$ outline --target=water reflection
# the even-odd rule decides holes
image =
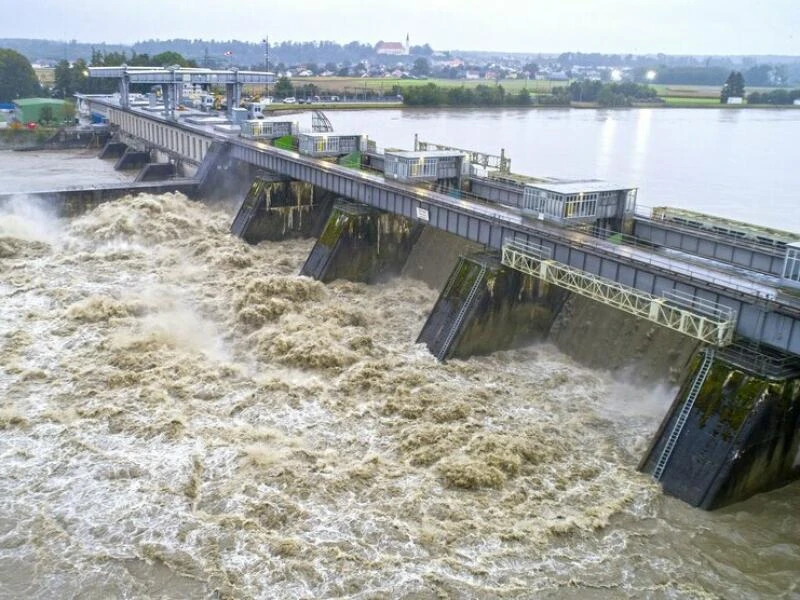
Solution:
[[[600,130],[597,166],[597,176],[606,179],[610,177],[611,165],[615,159],[613,150],[617,125],[617,120],[614,114],[606,111],[605,118]]]
[[[382,147],[410,147],[414,132],[424,139],[493,153],[504,147],[515,172],[531,175],[581,178],[600,178],[640,188],[639,200],[645,205],[675,205],[792,231],[800,231],[800,211],[796,210],[795,190],[800,189],[800,171],[794,165],[796,139],[800,139],[800,111],[792,109],[745,109],[723,107],[703,109],[630,109],[606,110],[551,108],[519,110],[399,110],[339,111],[332,114],[337,130],[366,132]],[[764,209],[754,198],[768,198],[769,210]],[[399,122],[390,118],[401,114]]]
[[[633,178],[637,181],[642,180],[643,167],[647,153],[653,114],[653,109],[639,109],[636,114],[636,120],[635,139],[631,162]]]

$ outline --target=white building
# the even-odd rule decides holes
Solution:
[[[408,56],[410,53],[410,49],[409,36],[407,35],[405,43],[397,42],[379,42],[376,46],[376,53],[380,55],[387,55]]]

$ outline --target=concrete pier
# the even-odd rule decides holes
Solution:
[[[568,293],[501,265],[498,256],[481,254],[461,258],[451,274],[416,342],[426,344],[430,351],[441,360],[454,357],[462,358],[520,346],[546,338],[553,321]]]
[[[128,148],[127,144],[111,138],[106,143],[100,152],[99,158],[104,159],[112,159],[110,158],[119,159],[123,155]]]
[[[135,179],[136,182],[160,181],[162,180],[174,178],[176,175],[176,164],[167,162],[169,163],[149,163],[143,166]]]
[[[128,170],[139,169],[143,167],[151,161],[150,151],[140,151],[127,147],[122,155],[117,161],[114,166],[115,170]]]
[[[276,241],[292,237],[316,237],[320,235],[331,212],[335,197],[332,193],[317,189],[311,184],[289,180],[278,176],[261,175],[254,180],[241,204],[231,227],[231,232],[252,244],[265,240]]]
[[[778,380],[749,373],[718,358],[714,359],[703,381],[697,382],[703,362],[703,353],[698,352],[687,367],[685,380],[640,466],[640,470],[659,476],[659,460],[663,468],[660,478],[664,491],[692,505],[707,509],[716,509],[745,499],[757,493],[776,488],[800,476],[800,380],[796,377]],[[686,406],[696,381],[699,387],[693,405]],[[675,430],[685,412],[685,423],[680,431]]]
[[[325,282],[340,278],[353,281],[374,282],[400,273],[423,227],[403,217],[379,211],[363,205],[339,202],[334,205],[325,227],[302,269],[301,274]]]

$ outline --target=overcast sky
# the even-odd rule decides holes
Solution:
[[[268,34],[272,42],[327,40],[342,42],[402,41],[408,33],[412,44],[430,43],[435,50],[457,49],[520,52],[559,52],[566,51],[632,53],[703,54],[781,54],[800,55],[800,0],[422,0],[183,0],[39,0],[31,3],[24,0],[10,4],[0,20],[0,37],[69,40],[84,42],[131,43],[142,40],[175,38],[258,41]]]

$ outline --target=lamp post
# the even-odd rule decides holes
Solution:
[[[265,45],[265,72],[268,73],[269,71],[269,45],[268,36],[266,36],[263,41]],[[266,82],[265,83],[265,99],[269,97],[269,82],[268,75],[265,75]]]

